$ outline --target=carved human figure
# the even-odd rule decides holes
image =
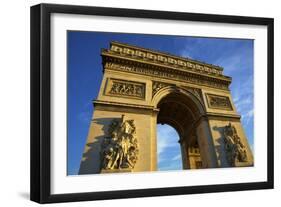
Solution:
[[[135,86],[134,89],[134,94],[138,96],[142,96],[142,92],[143,94],[141,87]]]
[[[159,82],[155,82],[153,85],[153,95],[154,95],[162,88],[166,86],[165,84]]]
[[[240,137],[237,135],[236,138],[236,143],[238,154],[238,160],[242,162],[248,161],[247,160],[247,156],[246,149],[244,145],[241,141]]]
[[[115,155],[113,147],[109,147],[111,148],[108,148],[108,150],[104,151],[104,155],[103,168],[106,169],[112,169],[114,165],[113,164],[114,157]]]
[[[115,169],[130,168],[134,168],[137,159],[138,151],[137,140],[134,135],[135,133],[135,126],[133,120],[129,120],[125,121],[122,115],[122,122],[120,122],[113,120],[107,132],[111,135],[109,138],[105,138],[102,144],[102,149],[101,154],[102,158],[101,162],[102,162],[101,168],[106,170]]]
[[[114,93],[115,94],[119,92],[120,88],[120,84],[116,83],[115,82],[112,86],[111,91],[110,89],[110,93]]]
[[[129,166],[133,167],[135,164],[137,160],[138,149],[137,148],[137,141],[132,135],[131,140],[131,142],[129,144],[129,148],[126,159],[127,159],[127,162]]]
[[[128,152],[130,145],[131,137],[134,130],[131,125],[129,121],[126,121],[122,123],[120,130],[121,133],[120,138],[120,143],[122,151],[121,158],[123,167],[128,167]]]
[[[117,156],[115,148],[115,142],[114,138],[105,138],[105,139],[102,145],[103,150],[102,151],[102,158],[103,156],[102,164],[102,168],[105,169],[113,169],[115,164],[116,156]]]
[[[246,162],[247,160],[247,152],[245,147],[241,141],[240,137],[238,135],[235,127],[229,123],[224,129],[225,147],[227,159],[230,165],[232,166],[236,166],[236,163],[241,162]]]
[[[128,90],[128,86],[127,88],[125,84],[122,84],[119,92],[122,94],[122,93],[125,94],[126,94]]]

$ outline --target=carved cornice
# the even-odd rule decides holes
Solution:
[[[202,118],[213,119],[231,119],[239,121],[241,118],[241,116],[236,114],[228,114],[216,113],[212,112],[209,112],[205,113],[202,117]]]
[[[119,43],[113,42],[109,50],[103,49],[102,51],[103,63],[104,69],[118,70],[128,72],[158,77],[186,82],[196,84],[203,85],[215,88],[219,88],[224,90],[228,90],[228,87],[231,82],[231,78],[226,76],[222,75],[222,68],[212,65],[167,54],[149,50],[128,45]]]
[[[130,45],[117,42],[111,42],[110,48],[111,49],[106,51],[109,53],[118,54],[122,56],[128,56],[135,59],[142,59],[146,61],[149,61],[163,65],[171,65],[176,68],[181,68],[187,70],[194,70],[201,73],[203,72],[204,73],[217,76],[222,76],[222,72],[223,68],[218,66],[213,65],[198,61],[176,56],[170,54],[152,50],[150,50],[143,48]]]
[[[214,78],[194,73],[179,71],[167,68],[162,68],[156,67],[149,65],[145,65],[138,66],[141,64],[136,64],[133,62],[128,61],[123,59],[119,59],[105,58],[104,63],[104,69],[108,69],[139,74],[146,75],[154,77],[163,78],[173,80],[181,81],[198,85],[201,85],[224,90],[229,90],[228,87],[231,82],[230,79],[221,78],[221,79]]]
[[[159,112],[159,109],[155,108],[152,106],[136,104],[123,103],[117,102],[108,101],[94,100],[93,103],[95,107],[98,106],[110,106],[108,107],[115,106],[129,108],[140,109],[147,110],[155,112]]]

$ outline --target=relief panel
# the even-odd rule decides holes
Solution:
[[[134,98],[141,99],[145,99],[145,83],[136,82],[123,80],[117,79],[111,79],[111,77],[108,81],[106,92],[106,95],[116,96],[123,97]]]
[[[229,97],[225,96],[221,96],[212,94],[206,94],[207,101],[209,109],[210,108],[220,109],[227,110],[233,110],[232,105],[230,101]]]

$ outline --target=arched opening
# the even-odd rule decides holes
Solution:
[[[200,107],[200,103],[193,94],[187,91],[176,88],[175,90],[165,94],[165,95],[160,98],[157,104],[157,108],[160,110],[157,116],[157,124],[167,124],[173,127],[176,131],[179,137],[178,141],[181,152],[180,154],[181,156],[179,160],[183,161],[181,169],[197,169],[202,168],[202,161],[200,153],[200,149],[198,143],[198,139],[197,135],[196,126],[202,112]],[[170,160],[170,166],[174,166],[172,162],[176,162],[176,160]],[[161,170],[161,164],[159,169],[159,161],[158,164],[158,170]],[[169,139],[169,135],[167,134],[165,139]],[[170,139],[174,139],[171,136]],[[170,143],[171,141],[167,142]]]
[[[179,170],[183,169],[182,165],[182,161],[181,148],[179,142],[179,135],[177,131],[171,126],[167,124],[158,124],[157,127],[157,159],[158,171],[175,170]]]

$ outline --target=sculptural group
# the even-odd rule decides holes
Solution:
[[[124,115],[122,115],[122,121],[113,120],[109,127],[108,132],[109,136],[104,138],[102,143],[101,158],[101,169],[107,170],[116,169],[133,169],[137,160],[138,152],[138,147],[137,140],[135,135],[136,129],[134,122],[134,120],[124,120]]]
[[[241,138],[238,136],[236,128],[230,123],[224,128],[224,136],[226,155],[227,159],[230,165],[234,167],[236,166],[238,162],[247,162],[247,153],[246,149],[244,145],[241,141]]]

